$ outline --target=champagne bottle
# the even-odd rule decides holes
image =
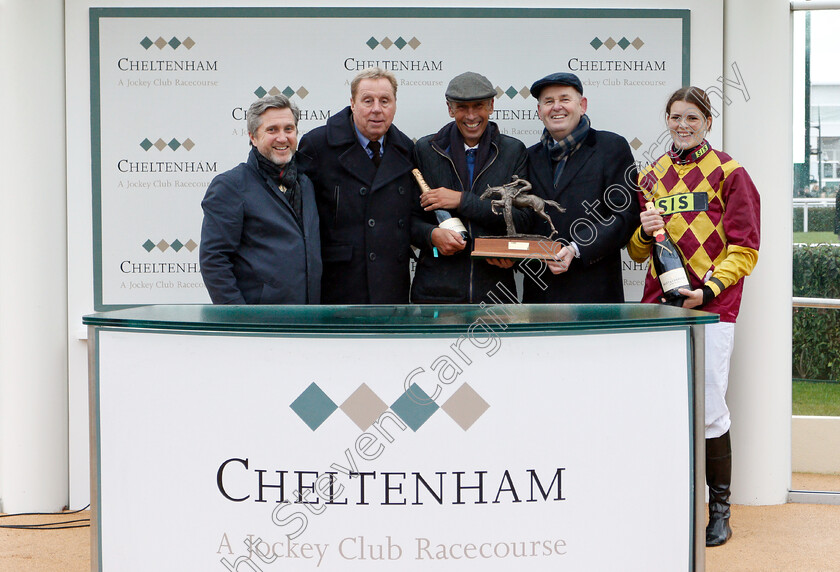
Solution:
[[[445,209],[438,209],[434,211],[440,228],[448,229],[460,233],[462,237],[465,241],[469,239],[469,234],[466,228],[460,219],[455,217]],[[412,172],[423,194],[431,190],[424,178],[419,170],[415,168]]]
[[[681,288],[691,289],[684,263],[681,255],[676,246],[663,228],[654,232],[654,244],[651,254],[652,261],[665,299],[665,304],[677,306],[681,306],[686,297],[677,290]],[[652,202],[646,202],[647,211],[656,210]]]

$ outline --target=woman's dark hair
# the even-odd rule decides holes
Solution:
[[[712,118],[712,107],[708,96],[704,90],[693,86],[681,88],[674,92],[669,99],[666,106],[666,115],[669,114],[673,103],[679,101],[684,101],[698,107],[705,117]]]

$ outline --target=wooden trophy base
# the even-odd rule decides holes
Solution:
[[[532,258],[554,260],[555,256],[563,246],[562,242],[549,240],[545,237],[533,235],[518,235],[520,236],[497,237],[479,237],[474,239],[474,247],[471,257],[478,258],[527,259]]]

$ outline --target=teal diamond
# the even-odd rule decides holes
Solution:
[[[509,96],[508,97],[512,99],[518,94],[518,90],[517,90],[512,86],[505,91],[505,94]]]
[[[412,384],[391,406],[391,410],[395,412],[415,433],[440,407],[416,384]]]
[[[313,382],[307,388],[290,406],[293,411],[314,431],[337,409],[337,405]]]
[[[176,141],[178,140],[174,138],[168,143],[168,145],[173,151],[180,147],[181,146],[180,142]]]
[[[173,49],[177,49],[181,44],[181,42],[175,37],[173,37],[168,43]]]
[[[402,50],[407,44],[407,40],[406,42],[402,37],[399,37],[394,43],[394,45],[398,47],[398,49]]]
[[[153,41],[148,38],[149,37],[144,37],[142,41],[141,39],[140,45],[144,47],[147,51],[153,44]]]
[[[591,46],[596,50],[598,50],[603,44],[603,42],[597,37],[595,37],[590,43]]]
[[[621,50],[626,50],[627,48],[630,44],[630,42],[626,37],[622,37],[617,43],[623,49]]]
[[[261,98],[267,94],[267,91],[261,86],[256,90],[255,89],[254,94],[259,98]]]
[[[146,239],[148,240],[142,244],[142,247],[148,252],[149,252],[155,247],[155,243],[153,243],[150,239]]]
[[[177,252],[184,246],[177,238],[170,246],[171,246],[171,248]]]
[[[147,139],[149,138],[145,138],[140,144],[141,147],[146,151],[148,151],[153,145],[154,144]]]
[[[288,98],[295,94],[295,92],[291,87],[287,86],[282,92],[282,94],[286,96]]]
[[[376,48],[379,44],[379,42],[373,37],[371,37],[366,43],[370,48],[372,50]]]

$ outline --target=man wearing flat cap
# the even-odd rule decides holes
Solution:
[[[528,177],[535,195],[558,202],[566,210],[562,214],[552,209],[549,213],[558,232],[556,261],[548,261],[547,267],[534,271],[544,263],[534,260],[526,261],[523,301],[527,303],[620,303],[624,301],[620,250],[625,246],[638,223],[639,207],[636,197],[636,169],[631,150],[626,140],[617,134],[592,128],[587,114],[587,102],[580,79],[572,73],[554,73],[536,81],[531,87],[531,94],[537,101],[537,112],[545,127],[541,141],[528,149],[529,167]],[[549,236],[549,224],[540,220],[532,225],[532,232]]]
[[[447,88],[445,96],[449,115],[453,120],[438,131],[419,140],[414,151],[415,163],[432,189],[421,196],[422,212],[416,213],[412,220],[412,243],[421,249],[411,289],[411,301],[417,303],[477,303],[491,300],[485,296],[500,283],[512,293],[515,289],[512,269],[494,265],[484,260],[471,258],[471,239],[485,235],[506,235],[505,218],[491,212],[491,201],[478,198],[487,187],[510,183],[514,175],[524,176],[526,169],[526,149],[520,141],[500,133],[498,126],[489,120],[494,108],[495,89],[487,78],[475,72],[465,72],[452,79]],[[466,240],[456,231],[438,227],[433,211],[444,208],[464,223],[470,237]],[[515,208],[514,219],[520,229],[528,225],[528,214]]]

